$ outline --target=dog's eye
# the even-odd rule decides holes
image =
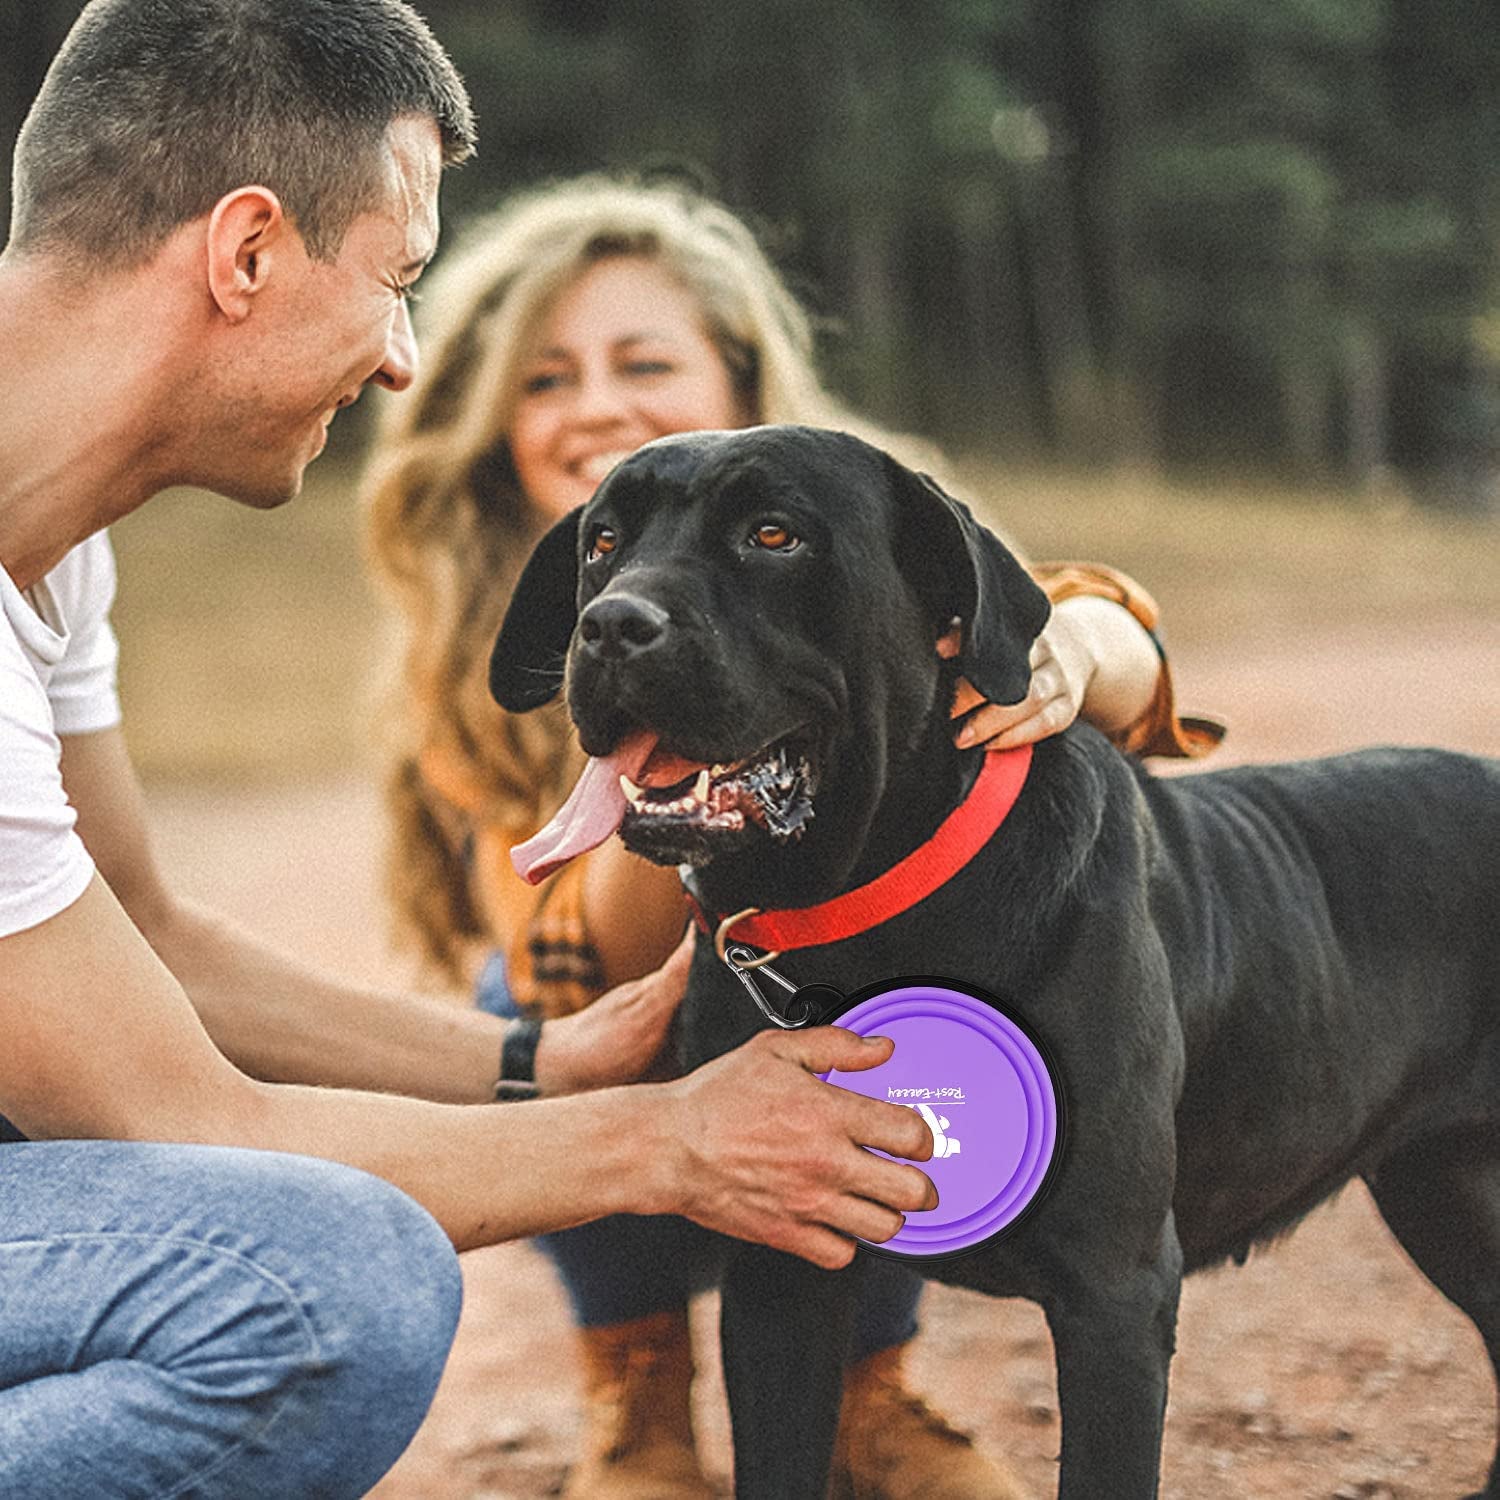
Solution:
[[[784,526],[775,522],[767,522],[759,525],[752,534],[752,539],[756,545],[770,550],[789,551],[801,545],[800,540]]]
[[[600,527],[593,535],[588,554],[588,560],[592,561],[612,552],[617,547],[617,538],[613,530],[607,527]]]

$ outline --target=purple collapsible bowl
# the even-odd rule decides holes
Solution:
[[[937,1209],[909,1214],[901,1231],[880,1245],[859,1243],[875,1253],[918,1262],[969,1254],[1010,1232],[1037,1203],[1051,1182],[1062,1144],[1063,1105],[1060,1085],[1036,1036],[1001,1002],[976,986],[946,978],[904,978],[869,987],[852,996],[846,1006],[818,1019],[867,1036],[889,1036],[896,1046],[893,1057],[880,1067],[862,1072],[823,1074],[824,1079],[863,1096],[900,1103],[918,1110],[934,1132],[934,1158],[921,1165],[939,1192]]]

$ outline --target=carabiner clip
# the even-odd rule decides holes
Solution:
[[[795,997],[800,987],[774,969],[752,949],[742,944],[726,944],[723,955],[725,963],[744,986],[760,1012],[775,1026],[788,1030],[801,1028],[811,1023],[819,1014],[819,1006],[809,998],[804,998],[795,1016],[784,1015],[773,1007],[755,982],[755,971],[765,975]]]

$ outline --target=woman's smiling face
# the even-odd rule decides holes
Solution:
[[[635,255],[597,261],[561,293],[540,326],[530,355],[522,363],[509,441],[515,469],[528,499],[548,519],[556,519],[588,500],[609,469],[648,441],[676,432],[741,427],[749,420],[723,360],[707,332],[696,297],[658,263]]]

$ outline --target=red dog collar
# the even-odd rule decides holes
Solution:
[[[789,950],[838,942],[870,930],[920,902],[945,884],[979,852],[1007,818],[1025,783],[1032,759],[1031,744],[987,754],[979,776],[965,799],[949,814],[931,838],[873,881],[812,907],[767,911],[753,907],[715,922],[688,891],[687,898],[701,931],[714,933],[716,947],[721,959],[732,928],[734,942],[771,950],[759,963]]]

